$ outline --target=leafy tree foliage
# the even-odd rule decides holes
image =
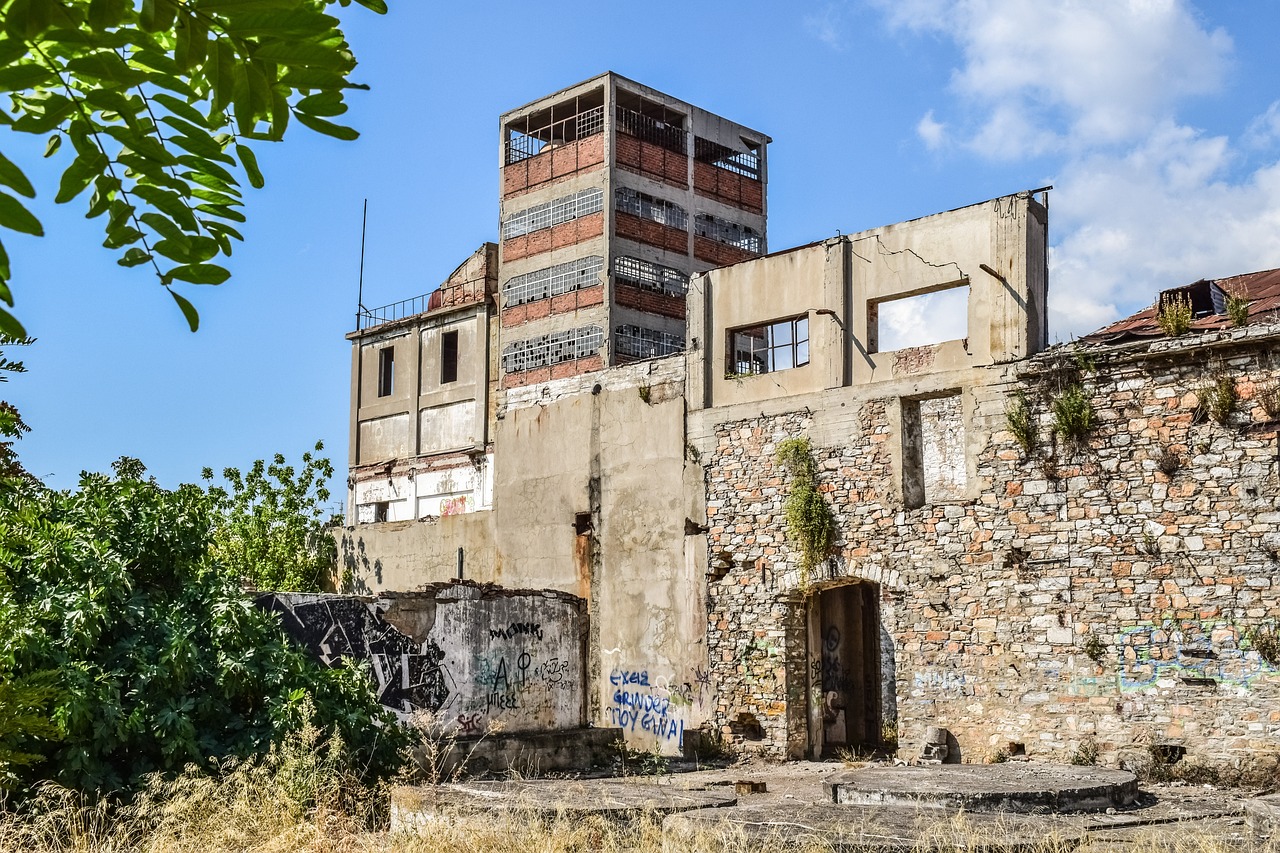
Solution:
[[[9,686],[40,673],[53,673],[52,716],[63,739],[0,739],[0,745],[42,756],[43,762],[15,769],[26,783],[42,775],[79,790],[105,791],[135,784],[143,773],[174,770],[215,757],[259,752],[309,723],[342,742],[355,768],[381,771],[395,768],[404,736],[389,712],[378,705],[363,671],[347,668],[326,669],[286,638],[271,615],[252,606],[233,577],[209,557],[215,509],[208,493],[192,485],[168,492],[147,478],[137,460],[121,460],[114,477],[85,474],[75,492],[25,488],[0,491],[0,670]]]
[[[14,478],[30,483],[35,481],[25,470],[18,459],[13,443],[30,430],[16,407],[6,401],[0,400],[0,483],[7,479]],[[8,382],[8,375],[27,372],[23,362],[9,359],[0,348],[0,383]],[[16,340],[0,332],[0,347],[24,346],[34,343],[32,339]]]
[[[213,535],[212,553],[217,561],[246,584],[259,590],[286,591],[318,591],[322,579],[333,571],[336,559],[336,544],[327,531],[325,504],[331,495],[324,483],[334,474],[330,460],[318,455],[323,449],[323,442],[317,442],[313,451],[304,453],[300,470],[286,463],[284,455],[276,454],[270,464],[259,459],[244,473],[235,468],[225,468],[222,475],[228,487],[210,486],[209,493],[218,512]],[[203,471],[204,480],[214,479],[210,468]]]
[[[251,142],[281,140],[292,118],[315,131],[342,139],[355,139],[357,132],[329,120],[346,112],[343,95],[356,62],[329,7],[343,0],[0,0],[0,91],[10,95],[8,108],[0,104],[0,121],[15,131],[47,136],[46,156],[55,156],[66,140],[73,153],[56,190],[55,203],[67,203],[90,190],[87,217],[103,219],[107,248],[121,252],[118,263],[127,267],[149,265],[196,331],[198,312],[174,284],[218,284],[229,278],[228,270],[209,261],[232,253],[232,240],[243,239],[235,226],[244,221],[237,169],[257,188],[264,183]],[[18,197],[35,198],[36,190],[18,165],[0,154],[0,228],[40,236],[44,228]],[[0,242],[0,301],[13,307],[8,256]],[[0,307],[0,330],[17,339],[26,336],[13,314]],[[355,0],[376,12],[386,12],[385,0]]]

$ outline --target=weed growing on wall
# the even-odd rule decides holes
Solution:
[[[1171,337],[1181,336],[1190,330],[1193,317],[1193,312],[1190,296],[1185,293],[1176,293],[1163,300],[1158,309],[1156,317],[1158,325],[1165,334]]]
[[[1007,428],[1024,452],[1031,452],[1036,442],[1037,436],[1037,426],[1026,395],[1024,391],[1019,390],[1008,405],[1005,412]]]
[[[1280,665],[1280,635],[1275,628],[1260,628],[1251,633],[1250,641],[1253,648],[1265,662],[1273,666]]]
[[[1099,753],[1099,748],[1097,742],[1091,738],[1087,738],[1082,740],[1070,758],[1070,764],[1077,766],[1096,766]]]
[[[831,509],[816,488],[816,467],[809,438],[803,437],[779,441],[776,453],[777,460],[791,477],[791,488],[783,506],[787,529],[787,539],[799,545],[802,586],[806,586],[811,570],[831,553],[834,544],[835,524]]]
[[[1236,406],[1238,397],[1234,378],[1224,371],[1219,371],[1212,378],[1210,383],[1202,393],[1202,406],[1209,417],[1219,424],[1226,424]]]
[[[1084,641],[1083,648],[1084,653],[1092,660],[1096,663],[1101,664],[1106,650],[1105,644],[1097,634],[1090,632],[1086,637]]]
[[[1083,444],[1096,425],[1096,412],[1088,395],[1079,382],[1071,382],[1052,400],[1053,428],[1054,432],[1069,442],[1076,444]]]
[[[1248,324],[1249,316],[1250,300],[1243,296],[1234,294],[1227,294],[1225,302],[1225,309],[1234,327],[1242,327]]]

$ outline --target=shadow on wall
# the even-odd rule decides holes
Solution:
[[[383,567],[380,559],[370,561],[364,540],[350,533],[343,533],[339,541],[339,564],[341,568],[340,576],[335,579],[335,591],[359,595],[370,595],[373,591],[365,579],[372,576],[380,589],[383,583]]]

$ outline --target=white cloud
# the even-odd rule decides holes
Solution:
[[[916,132],[929,150],[936,150],[943,146],[946,140],[946,124],[936,121],[934,117],[934,111],[930,110],[921,119],[917,125]]]
[[[1274,101],[1263,114],[1259,116],[1249,125],[1244,138],[1245,144],[1251,148],[1260,149],[1270,148],[1280,142],[1280,101]]]
[[[803,23],[806,30],[817,39],[835,50],[843,50],[845,45],[843,20],[844,16],[844,5],[832,2],[823,5],[813,12],[804,16]]]

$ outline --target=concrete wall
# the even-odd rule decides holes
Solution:
[[[260,596],[258,606],[280,613],[284,629],[325,663],[334,666],[340,657],[368,660],[381,703],[405,717],[429,713],[442,730],[466,736],[497,730],[508,732],[569,730],[585,724],[584,656],[587,628],[586,603],[572,595],[510,590],[470,583],[440,583],[412,593],[397,593],[373,599],[344,596],[278,593]]]

